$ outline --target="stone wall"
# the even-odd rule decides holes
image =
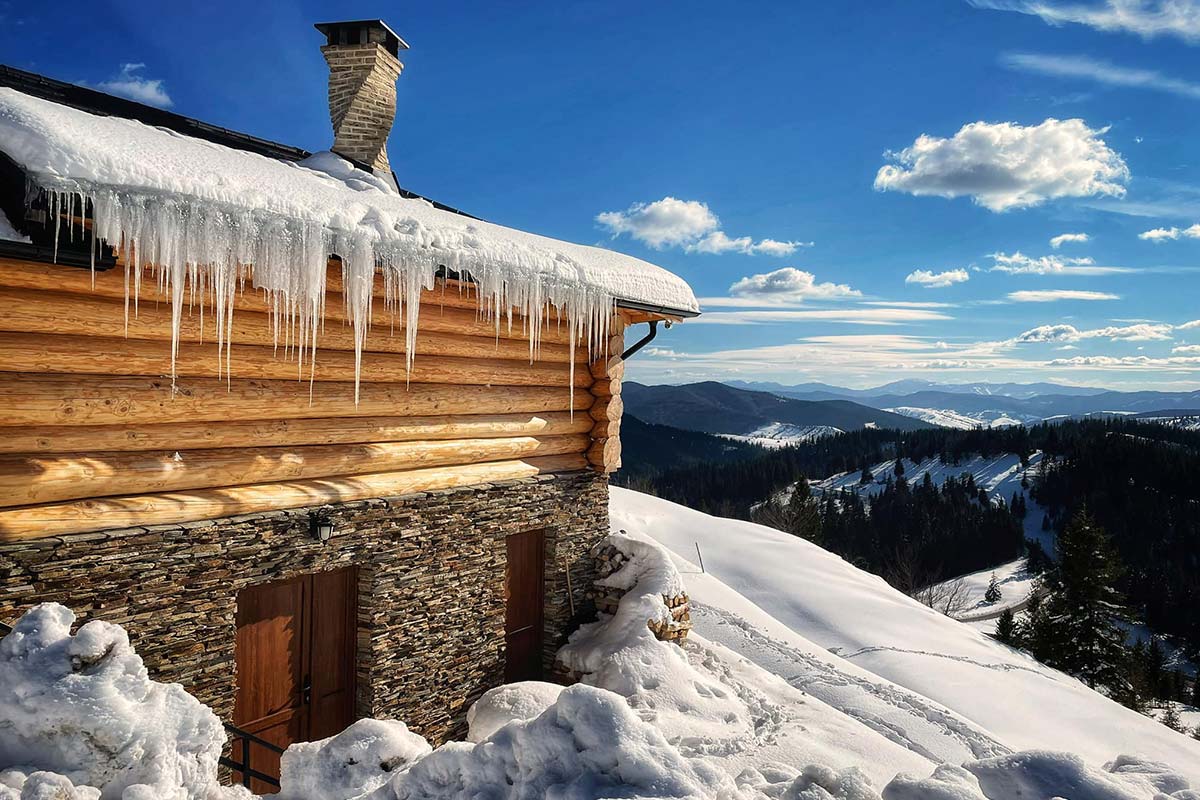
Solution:
[[[36,602],[55,601],[73,608],[81,620],[102,619],[124,625],[155,679],[181,683],[222,717],[231,720],[236,687],[234,637],[237,592],[245,586],[354,565],[359,575],[357,709],[359,715],[400,718],[435,743],[465,734],[465,709],[485,690],[503,682],[505,535],[539,528],[546,529],[546,667],[575,619],[595,614],[586,596],[594,578],[589,548],[607,532],[607,479],[588,471],[322,507],[335,524],[333,539],[323,545],[309,538],[309,509],[297,509],[180,525],[125,529],[0,545],[0,620],[11,621]]]

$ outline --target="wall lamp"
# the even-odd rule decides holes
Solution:
[[[333,534],[334,526],[332,519],[321,513],[315,512],[310,514],[310,535],[313,540],[323,543],[327,543]]]

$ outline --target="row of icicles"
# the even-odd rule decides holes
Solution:
[[[589,359],[607,355],[609,328],[616,300],[599,290],[545,281],[532,265],[492,263],[471,253],[410,247],[406,239],[387,241],[365,230],[354,235],[332,231],[319,224],[168,198],[153,203],[111,188],[98,187],[86,192],[48,189],[49,212],[55,221],[54,246],[56,258],[64,214],[68,240],[87,236],[85,211],[92,208],[91,246],[93,285],[98,242],[116,242],[125,271],[125,325],[137,312],[144,271],[155,279],[158,293],[171,302],[171,375],[173,387],[184,311],[200,313],[201,332],[206,308],[215,316],[218,374],[230,379],[233,314],[237,295],[249,287],[264,292],[276,349],[297,360],[300,379],[306,364],[312,397],[317,341],[324,324],[327,266],[331,252],[340,255],[346,319],[353,332],[355,363],[355,399],[358,403],[362,356],[372,323],[375,273],[382,273],[384,307],[392,321],[403,318],[407,380],[413,368],[422,292],[436,287],[439,267],[449,274],[470,275],[470,282],[458,281],[458,292],[476,296],[478,317],[493,323],[496,336],[517,326],[528,338],[530,363],[538,358],[543,330],[566,324],[570,346],[569,383],[573,410],[576,344],[586,343]]]

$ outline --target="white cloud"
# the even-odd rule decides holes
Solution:
[[[142,63],[123,63],[117,75],[96,85],[100,90],[160,108],[169,108],[174,104],[161,79],[148,79],[138,73],[146,66]]]
[[[952,318],[946,314],[929,310],[900,308],[848,308],[844,309],[799,310],[754,310],[723,312],[707,312],[694,320],[689,320],[688,325],[752,325],[818,321],[828,323],[872,325],[896,325],[904,323],[947,320]]]
[[[1119,295],[1101,292],[1077,290],[1026,290],[1012,292],[1007,295],[1008,300],[1015,302],[1052,302],[1062,300],[1097,301],[1121,299]]]
[[[1200,5],[1194,0],[967,0],[970,4],[978,8],[1018,12],[1039,17],[1047,23],[1056,26],[1068,23],[1081,24],[1101,31],[1133,33],[1147,39],[1165,35],[1175,36],[1189,42],[1200,42]]]
[[[1057,250],[1065,243],[1085,243],[1090,241],[1090,236],[1086,233],[1065,233],[1052,237],[1049,241],[1051,247]]]
[[[902,308],[953,308],[958,306],[954,303],[928,301],[863,301],[862,304],[869,306],[888,306]]]
[[[1057,77],[1087,79],[1111,86],[1157,90],[1200,100],[1200,84],[1164,75],[1154,70],[1124,67],[1083,56],[1072,56],[1019,53],[1008,53],[1001,56],[1001,63],[1012,69]]]
[[[1051,118],[1036,126],[1023,126],[1012,122],[998,123],[975,122],[964,126],[950,139],[921,134],[910,147],[887,155],[895,162],[879,169],[873,186],[880,191],[899,191],[921,196],[972,197],[974,202],[996,212],[1039,205],[1049,199],[1103,195],[1122,197],[1131,174],[1122,158],[1100,138],[1108,129],[1090,129],[1080,118],[1062,121]]]
[[[786,267],[771,272],[753,275],[742,278],[730,286],[730,294],[736,297],[763,299],[774,302],[801,302],[807,299],[838,299],[860,297],[862,293],[845,284],[835,284],[830,282],[818,283],[812,273],[790,267]]]
[[[1200,355],[1200,345],[1184,345],[1180,346],[1177,346],[1172,349],[1172,353],[1185,354],[1191,354]]]
[[[683,201],[669,196],[651,203],[635,203],[624,211],[604,212],[596,216],[596,221],[611,230],[614,236],[625,233],[655,249],[660,249],[666,246],[676,246],[691,242],[718,228],[719,220],[704,203],[697,201]]]
[[[1077,342],[1086,339],[1104,338],[1113,341],[1158,341],[1171,339],[1172,326],[1167,324],[1142,324],[1115,326],[1085,330],[1080,330],[1069,324],[1044,325],[1025,331],[1014,338],[1013,343]]]
[[[1138,239],[1155,242],[1160,242],[1168,240],[1177,240],[1182,237],[1191,238],[1200,238],[1200,223],[1184,228],[1177,227],[1152,229],[1143,232],[1138,235]]]
[[[678,246],[688,252],[718,254],[733,252],[749,255],[762,254],[779,257],[793,254],[798,248],[813,244],[767,238],[756,242],[750,237],[729,237],[720,227],[720,220],[705,203],[693,200],[681,200],[669,196],[650,203],[635,203],[625,210],[599,213],[595,218],[596,222],[605,227],[615,236],[625,234],[655,249]]]
[[[927,270],[916,270],[906,276],[905,283],[922,285],[928,288],[942,288],[968,281],[970,277],[968,272],[963,269],[955,269],[937,273]]]
[[[763,254],[780,257],[792,254],[801,246],[812,245],[808,243],[767,239],[755,242],[749,237],[731,238],[721,230],[715,230],[698,240],[685,246],[685,251],[718,254],[729,252],[735,252],[748,255]]]
[[[1177,326],[1181,330],[1188,330],[1198,328],[1200,328],[1200,318]]]
[[[1111,266],[1097,266],[1091,258],[1086,257],[1072,258],[1050,255],[1039,257],[1031,257],[1017,251],[1010,254],[1002,252],[989,254],[995,263],[989,271],[1016,274],[1093,276],[1137,272],[1131,268]]]
[[[1158,369],[1166,367],[1192,367],[1200,365],[1200,357],[1182,356],[1175,356],[1158,358],[1146,356],[1127,356],[1119,357],[1099,355],[1100,356],[1077,356],[1067,359],[1056,359],[1045,363],[1049,367],[1125,367],[1149,369]]]

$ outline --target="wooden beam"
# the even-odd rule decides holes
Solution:
[[[324,445],[297,447],[239,448],[122,453],[83,453],[67,455],[19,455],[0,457],[0,506],[32,505],[111,495],[160,493],[216,487],[391,472],[440,466],[454,467],[479,463],[586,452],[591,441],[587,435],[567,435],[438,441]]]
[[[122,300],[96,295],[0,287],[0,305],[6,312],[0,315],[0,332],[77,335],[170,342],[173,334],[169,304],[144,303],[136,315],[131,312],[127,327]],[[446,316],[434,308],[424,316],[433,320],[430,325],[420,324],[416,344],[416,355],[499,358],[530,362],[530,347],[527,339],[495,335],[488,325],[481,325],[472,314],[468,320],[461,315]],[[286,347],[289,331],[280,331],[278,342],[270,314],[244,310],[235,312],[229,338],[235,344]],[[210,309],[185,309],[180,326],[180,341],[191,343],[216,343],[216,317]],[[366,338],[364,352],[405,353],[406,345],[403,321],[393,330],[377,323]],[[347,325],[325,325],[317,337],[318,350],[354,351],[354,331]],[[572,350],[565,345],[545,341],[538,347],[537,362],[569,362]],[[589,357],[585,347],[576,347],[576,363],[586,363]]]
[[[101,372],[117,375],[167,375],[171,373],[170,347],[160,342],[112,338],[0,333],[0,372],[88,373]],[[566,386],[572,377],[565,364],[546,364],[496,359],[431,356],[417,358],[408,373],[404,356],[378,353],[362,357],[361,381],[375,383],[417,383],[471,385],[538,386]],[[180,344],[174,367],[177,377],[221,377],[227,368],[234,379],[308,379],[311,366],[275,353],[272,348],[243,345],[232,346],[229,360],[219,356],[215,345]],[[320,381],[352,381],[355,376],[354,354],[343,351],[318,350],[314,375]],[[586,367],[574,371],[574,386],[586,387],[593,381]]]
[[[454,468],[441,467],[339,478],[250,485],[196,491],[103,498],[0,510],[0,543],[125,527],[188,522],[259,512],[400,495],[532,476],[543,473],[575,471],[587,468],[583,455],[565,455],[488,463]]]
[[[497,438],[519,436],[551,436],[591,432],[595,421],[586,413],[560,412],[467,415],[424,417],[381,417],[190,422],[138,425],[21,426],[0,428],[0,454],[78,453],[103,451],[125,452],[181,449],[186,450],[237,447],[273,447],[403,441]]]
[[[493,387],[475,386],[362,384],[357,405],[352,383],[318,383],[311,385],[294,381],[179,379],[173,391],[170,379],[97,375],[57,375],[13,373],[0,381],[0,436],[7,426],[86,425],[135,425],[215,421],[308,418],[498,414],[564,411],[586,412],[594,401],[589,392],[549,387]]]

